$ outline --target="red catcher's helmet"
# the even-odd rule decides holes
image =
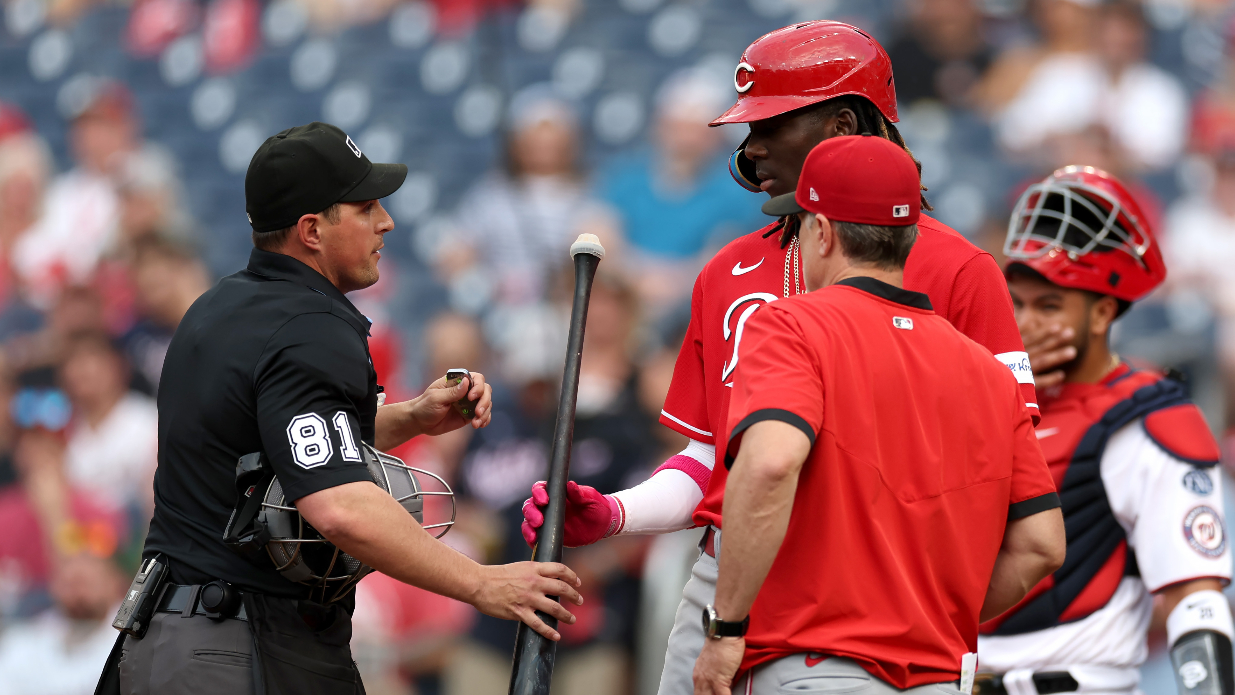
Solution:
[[[734,83],[738,96],[736,104],[710,124],[742,123],[766,119],[841,95],[858,95],[869,99],[890,122],[897,122],[896,100],[891,61],[883,47],[872,37],[858,28],[839,22],[822,20],[792,25],[766,34],[748,46],[735,70]]]
[[[1090,291],[1130,302],[1143,298],[1166,278],[1166,268],[1148,221],[1127,189],[1115,178],[1106,172],[1092,167],[1069,166],[1056,171],[1042,182],[1030,186],[1019,199],[1010,220],[1004,251],[1009,260],[1008,267],[1017,264],[1025,265],[1060,287]]]

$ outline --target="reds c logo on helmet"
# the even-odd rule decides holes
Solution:
[[[1165,280],[1166,268],[1148,220],[1131,194],[1120,181],[1105,171],[1093,167],[1069,166],[1058,170],[1041,182],[1030,186],[1019,199],[1011,217],[1004,248],[1009,267],[1015,264],[1025,265],[1060,287],[1086,290],[1134,303],[1145,296]]]
[[[872,37],[858,28],[840,22],[822,20],[791,25],[764,35],[747,47],[734,71],[734,88],[738,95],[737,102],[709,125],[759,121],[839,96],[856,95],[870,100],[888,121],[897,123],[896,98],[891,61],[883,47]],[[753,165],[743,154],[744,143],[731,156],[730,171],[736,182],[754,193],[760,190]]]

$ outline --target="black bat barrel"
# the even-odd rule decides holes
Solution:
[[[562,384],[553,438],[550,468],[547,484],[549,500],[532,559],[538,562],[561,562],[565,501],[573,434],[580,366],[590,294],[595,274],[604,250],[594,236],[582,235],[571,247],[575,270],[575,287]],[[517,632],[509,695],[548,695],[556,652],[556,643],[535,632],[524,623],[520,623]],[[537,611],[537,615],[548,625],[556,629],[557,619]]]

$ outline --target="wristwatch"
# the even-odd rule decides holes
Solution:
[[[725,637],[742,637],[746,634],[750,620],[749,615],[741,621],[725,621],[720,619],[713,605],[709,604],[703,609],[702,622],[706,636],[711,639],[719,639]]]

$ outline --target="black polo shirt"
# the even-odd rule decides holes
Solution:
[[[240,455],[264,450],[290,501],[349,481],[371,481],[358,449],[359,441],[374,443],[377,385],[366,342],[370,322],[322,275],[292,257],[254,249],[246,269],[223,279],[194,303],[180,323],[166,355],[158,394],[159,426],[158,466],[154,481],[155,509],[144,551],[146,558],[160,552],[170,557],[174,581],[199,584],[219,577],[248,590],[289,597],[307,597],[308,587],[288,581],[272,568],[251,564],[223,544],[224,529],[235,503],[235,466]]]

